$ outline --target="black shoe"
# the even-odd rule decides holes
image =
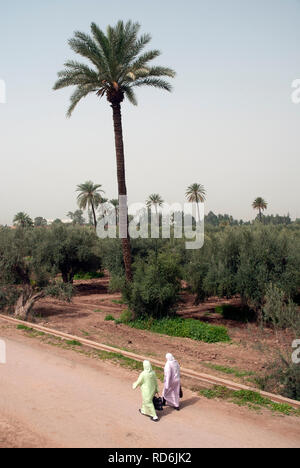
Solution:
[[[180,409],[179,407],[175,407],[175,408],[178,412]]]
[[[162,399],[163,401],[162,405],[165,406],[166,406],[166,402],[165,398]]]

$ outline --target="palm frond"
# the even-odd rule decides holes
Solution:
[[[136,106],[138,103],[136,96],[134,92],[130,86],[123,86],[123,90],[124,90],[126,96],[131,103],[132,104]]]
[[[59,78],[55,84],[53,88],[55,90],[63,88],[69,86],[85,85],[92,84],[96,86],[101,86],[101,76],[97,75],[97,73],[92,74],[82,73],[78,71],[69,70],[65,70],[58,73]]]
[[[154,50],[148,51],[146,52],[142,55],[130,65],[130,69],[133,71],[137,70],[147,65],[148,63],[161,55],[161,53],[159,50],[155,49]]]
[[[138,80],[131,85],[134,86],[138,87],[143,86],[149,86],[167,90],[167,91],[171,92],[172,90],[172,86],[166,81],[161,79],[149,78],[144,78],[139,80]]]
[[[68,109],[67,113],[67,117],[71,117],[73,111],[82,98],[86,97],[90,92],[96,91],[97,88],[92,84],[88,84],[86,85],[78,86],[74,92],[71,96],[70,100],[71,104]]]
[[[90,60],[98,69],[102,73],[109,73],[109,68],[107,64],[106,60],[103,54],[97,45],[89,35],[77,31],[74,36],[76,36],[69,40],[69,44],[72,50],[77,53]]]
[[[94,40],[95,40],[101,49],[108,65],[108,62],[109,64],[111,51],[109,42],[103,31],[94,23],[91,24],[91,29]]]
[[[155,76],[159,77],[160,76],[167,76],[173,78],[176,76],[176,72],[175,71],[171,69],[166,67],[156,66],[157,67],[153,67],[149,68],[148,75],[150,77]]]

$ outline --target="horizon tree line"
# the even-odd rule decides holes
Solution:
[[[96,230],[97,226],[97,218],[96,213],[99,206],[101,210],[98,220],[102,218],[107,212],[105,205],[108,201],[113,206],[117,222],[118,224],[119,210],[119,200],[105,198],[101,195],[105,193],[101,188],[102,184],[95,184],[91,181],[86,182],[78,185],[76,191],[78,192],[77,201],[79,209],[74,212],[69,211],[67,214],[73,224],[85,225],[86,221],[83,216],[84,210],[88,209],[89,220],[88,224],[92,224]],[[193,202],[197,204],[198,212],[198,218],[200,219],[199,203],[203,203],[206,199],[206,191],[203,185],[196,183],[189,185],[186,191],[186,197],[189,202]],[[41,227],[47,225],[47,220],[40,216],[32,220],[28,214],[24,212],[18,212],[12,221],[15,226],[26,227]],[[244,220],[236,221],[229,215],[216,215],[211,211],[204,217],[208,220],[206,221],[216,225],[220,222],[224,224],[243,224]],[[158,214],[158,209],[164,205],[164,199],[158,194],[153,192],[146,200],[146,207],[149,209],[154,208],[156,215]],[[261,197],[257,197],[252,204],[253,209],[259,210],[258,217],[262,223],[262,213],[268,206],[267,202]],[[286,216],[272,215],[264,218],[269,222],[276,224],[289,224],[291,220],[289,215]],[[52,222],[63,222],[59,219],[57,219]]]

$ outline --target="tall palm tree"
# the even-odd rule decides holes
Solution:
[[[96,215],[95,211],[101,202],[102,196],[101,198],[101,193],[104,193],[104,191],[100,189],[101,184],[94,184],[91,180],[84,183],[79,185],[78,184],[76,191],[80,192],[77,198],[79,208],[83,210],[87,208],[92,210],[94,222],[95,230],[97,227],[97,222]]]
[[[119,200],[117,199],[111,199],[110,202],[111,205],[113,205],[115,212],[116,220],[118,224],[118,220],[119,204]]]
[[[259,211],[259,218],[261,222],[262,220],[262,210],[263,212],[266,208],[267,210],[267,205],[268,205],[266,201],[261,197],[257,197],[252,204],[253,209],[258,209]]]
[[[189,186],[188,187],[186,191],[186,196],[187,200],[191,203],[194,202],[197,204],[198,216],[198,220],[200,223],[200,214],[199,203],[204,203],[204,202],[206,198],[206,191],[203,185],[196,183],[194,183]]]
[[[24,227],[31,227],[33,226],[33,222],[29,215],[23,212],[20,212],[16,214],[13,220],[13,222],[15,226]]]
[[[112,107],[117,165],[118,191],[120,202],[120,218],[122,222],[121,231],[123,254],[127,281],[132,279],[131,264],[131,250],[128,229],[127,191],[125,177],[125,168],[121,110],[121,104],[125,97],[136,106],[137,101],[134,91],[134,87],[149,86],[171,91],[171,85],[160,77],[175,77],[175,71],[161,66],[149,66],[150,62],[161,54],[158,50],[142,51],[152,38],[148,33],[138,37],[140,27],[138,23],[119,21],[114,27],[108,26],[105,34],[95,23],[91,24],[91,36],[80,32],[75,32],[74,36],[68,43],[74,52],[91,61],[92,67],[72,60],[65,63],[65,69],[58,74],[59,78],[53,89],[58,89],[70,86],[77,86],[71,97],[71,104],[68,111],[69,117],[81,99],[91,93],[95,93],[99,97],[105,96]]]
[[[146,206],[150,209],[153,205],[154,206],[156,215],[158,214],[158,207],[160,207],[162,206],[164,202],[160,195],[158,194],[151,194],[148,198],[146,202]]]

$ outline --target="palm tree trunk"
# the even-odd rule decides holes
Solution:
[[[92,212],[93,212],[94,224],[95,229],[97,229],[97,223],[95,211],[93,202],[91,202]]]
[[[197,200],[197,205],[198,217],[198,221],[200,225],[200,214],[199,203]]]
[[[121,108],[120,103],[112,103],[114,128],[116,153],[117,169],[118,191],[119,195],[127,196],[126,182],[125,177],[125,170],[124,151],[123,138],[122,127]],[[123,257],[125,268],[126,277],[127,281],[132,281],[131,256],[131,249],[128,228],[128,209],[126,204],[127,232],[127,236],[120,241],[122,241]],[[123,218],[122,217],[120,212],[119,219]],[[122,206],[120,203],[120,210]]]
[[[262,221],[262,217],[261,208],[259,208],[259,215],[260,223]]]

